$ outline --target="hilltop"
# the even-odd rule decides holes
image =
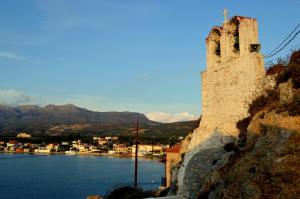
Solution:
[[[58,136],[65,135],[72,133],[79,133],[86,136],[99,135],[132,135],[134,132],[137,119],[138,118],[141,129],[141,133],[146,136],[166,137],[175,136],[184,136],[194,128],[196,121],[169,123],[161,123],[149,120],[144,114],[133,112],[96,112],[70,104],[62,105],[55,105],[52,104],[42,107],[34,105],[26,105],[15,107],[0,105],[0,135],[11,136],[16,135],[17,132],[21,131],[25,131],[37,136],[52,135]]]
[[[31,105],[27,105],[15,107],[0,106],[0,124],[4,124],[13,123],[17,124],[21,123],[26,124],[35,124],[43,122],[49,124],[69,124],[100,123],[110,123],[110,124],[114,123],[118,124],[127,123],[132,123],[136,122],[138,116],[140,124],[157,124],[157,122],[151,121],[143,114],[139,113],[129,112],[97,112],[91,111],[87,109],[81,108],[71,104],[61,105],[53,105],[52,104],[42,107]]]

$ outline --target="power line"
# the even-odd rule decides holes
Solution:
[[[295,39],[298,34],[300,33],[300,30],[297,32],[296,33],[285,45],[275,52],[273,54],[265,56],[265,58],[269,58],[275,55],[285,48],[290,42],[291,44],[291,41]]]
[[[281,45],[285,43],[290,37],[294,32],[297,32],[295,31],[299,28],[300,24],[300,22],[287,37],[274,49],[265,56],[266,57],[268,57],[272,54],[279,48],[281,47]]]

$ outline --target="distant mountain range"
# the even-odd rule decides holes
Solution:
[[[184,135],[194,127],[196,121],[168,124],[164,124],[149,120],[144,114],[132,112],[96,112],[75,106],[71,104],[64,105],[49,105],[42,107],[31,105],[26,105],[15,107],[0,105],[0,135],[14,135],[21,131],[25,131],[35,135],[63,135],[71,133],[80,133],[84,135],[129,135],[132,133],[138,117],[139,123],[144,134],[146,134],[165,137],[172,132],[179,135]]]
[[[131,112],[96,112],[81,108],[71,104],[61,105],[53,105],[51,104],[44,107],[41,107],[33,105],[27,105],[15,107],[11,107],[0,105],[0,124],[9,124],[13,123],[17,124],[21,123],[28,124],[44,123],[49,124],[84,124],[88,123],[93,124],[99,123],[104,124],[124,124],[135,123],[138,119],[141,124],[156,124],[157,122],[150,121],[144,114]]]

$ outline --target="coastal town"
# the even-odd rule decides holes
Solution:
[[[22,154],[24,153],[40,155],[51,154],[80,155],[97,155],[101,156],[124,157],[134,157],[136,150],[136,144],[130,144],[120,140],[119,136],[113,136],[93,137],[91,142],[89,142],[78,139],[72,141],[50,142],[35,143],[28,141],[33,139],[30,133],[22,132],[16,135],[15,139],[9,139],[6,141],[0,138],[0,153],[9,153]],[[161,162],[165,162],[165,177],[164,186],[171,186],[172,170],[181,160],[181,148],[184,148],[184,140],[182,136],[177,137],[178,142],[172,145],[168,144],[158,144],[153,142],[153,144],[146,144],[138,143],[138,157],[155,159]]]
[[[78,154],[81,155],[87,154],[102,155],[119,156],[130,157],[135,155],[136,146],[134,145],[125,144],[119,141],[119,137],[115,136],[93,137],[92,143],[86,143],[79,139],[71,141],[67,141],[48,143],[36,143],[26,142],[32,135],[23,132],[18,134],[15,139],[8,140],[6,141],[0,140],[0,152],[25,153],[54,153],[74,155]],[[139,144],[138,151],[138,157],[154,157],[163,158],[166,154],[166,152],[170,145],[154,144]],[[21,140],[24,139],[24,141]]]

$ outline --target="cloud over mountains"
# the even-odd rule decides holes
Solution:
[[[0,104],[5,105],[12,106],[16,106],[26,104],[30,104],[33,102],[34,98],[31,96],[24,93],[23,92],[12,89],[8,89],[10,90],[0,90]]]
[[[46,104],[49,102],[57,104],[64,104],[74,102],[72,103],[77,102],[76,104],[80,104],[77,99],[78,99],[78,95],[77,97],[73,97],[69,99],[61,99],[60,98],[59,103],[57,99],[50,99],[44,100],[39,97],[38,96],[29,94],[18,90],[12,89],[3,89],[1,90],[0,91],[0,105],[2,105],[14,107],[22,105],[39,105]],[[164,112],[152,112],[145,114],[147,118],[153,121],[161,122],[166,123],[168,123],[197,120],[197,116],[187,112],[184,112],[173,114],[168,113]],[[93,102],[86,99],[88,99],[86,96],[83,101],[88,103],[86,104],[81,104],[81,106],[86,107]]]
[[[163,112],[152,112],[145,115],[149,118],[149,119],[154,121],[170,123],[174,122],[187,121],[196,120],[197,118],[196,116],[187,112],[184,112],[175,114],[171,114]]]

